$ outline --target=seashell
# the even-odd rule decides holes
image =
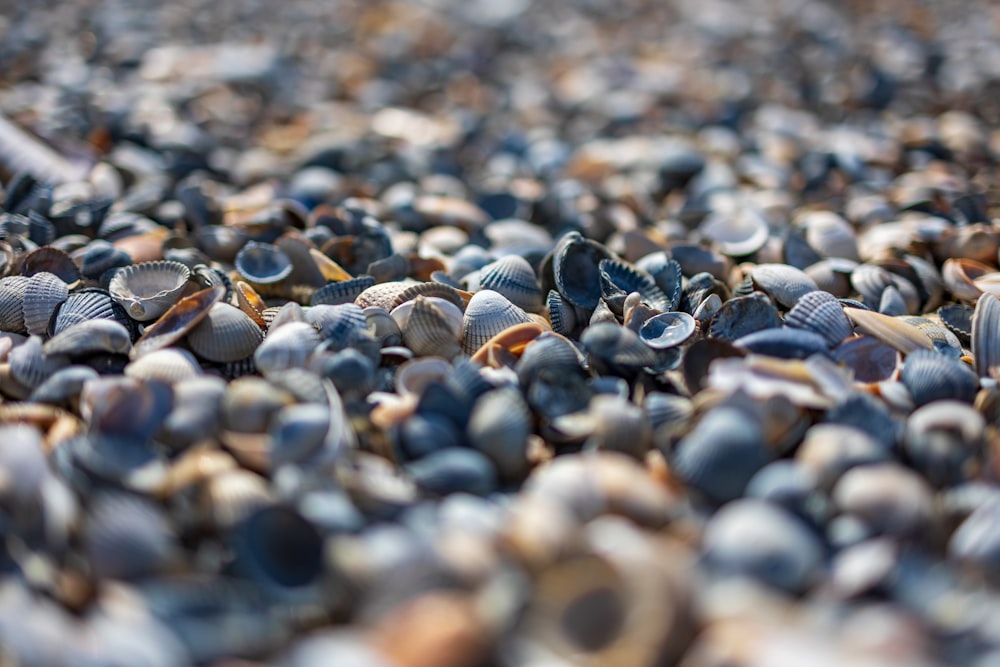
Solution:
[[[749,482],[746,492],[746,497],[763,500],[782,508],[807,522],[822,525],[827,518],[828,508],[822,503],[816,501],[818,486],[818,476],[815,471],[794,460],[778,459],[763,467]]]
[[[207,316],[213,306],[222,300],[226,290],[224,286],[216,286],[195,293],[180,300],[173,306],[155,323],[146,329],[142,336],[134,345],[130,357],[136,358],[153,351],[173,345],[184,337]]]
[[[984,294],[977,301],[972,319],[971,344],[976,370],[980,377],[996,378],[1000,364],[1000,299],[991,294]]]
[[[720,252],[731,257],[745,257],[756,252],[768,241],[769,229],[766,219],[757,211],[749,207],[726,212],[714,212],[709,214],[697,229],[701,235],[712,241]]]
[[[588,310],[595,308],[601,297],[599,264],[601,260],[613,258],[605,247],[594,241],[585,238],[577,232],[570,232],[561,238],[552,253],[551,265],[552,283],[548,285],[543,279],[543,287],[554,288],[573,305]]]
[[[293,508],[281,505],[273,505],[260,508],[251,513],[233,528],[233,536],[235,557],[234,568],[249,579],[280,594],[303,589],[317,583],[323,572],[323,539],[316,527]]]
[[[311,325],[304,322],[290,322],[270,332],[265,340],[259,345],[254,353],[254,360],[258,369],[265,374],[291,368],[305,368],[310,356],[321,342],[320,333]]]
[[[845,219],[835,213],[828,211],[812,211],[801,217],[798,223],[805,228],[805,238],[809,245],[824,257],[842,258],[856,262],[860,260],[858,250],[858,244],[855,231]]]
[[[666,312],[654,316],[646,320],[640,328],[638,334],[640,339],[653,349],[665,349],[675,347],[684,343],[695,333],[697,326],[693,317],[683,312]]]
[[[745,296],[735,297],[722,304],[712,319],[707,333],[710,337],[731,341],[757,331],[781,327],[782,321],[775,306],[766,295],[760,292],[755,292]]]
[[[11,276],[0,279],[0,330],[13,333],[28,334],[24,319],[23,308],[25,295],[30,279],[22,276]]]
[[[785,322],[788,326],[817,333],[824,337],[830,347],[834,347],[853,334],[853,326],[845,314],[842,306],[833,295],[823,291],[815,291],[804,294],[788,312],[785,317]]]
[[[202,375],[181,379],[171,379],[173,394],[173,407],[157,434],[157,440],[169,445],[176,450],[203,439],[215,437],[221,427],[221,408],[226,389],[226,382],[220,378]],[[149,357],[144,357],[134,363],[149,363]]]
[[[930,339],[917,328],[900,319],[853,307],[845,307],[844,312],[854,323],[857,329],[880,340],[901,352],[905,355],[919,349],[933,349],[933,345]]]
[[[936,351],[952,358],[960,358],[963,354],[963,348],[957,337],[941,324],[934,320],[926,318],[913,316],[900,318],[906,322],[920,329],[932,342]]]
[[[222,262],[232,262],[242,247],[247,243],[249,236],[243,229],[229,226],[214,225],[196,228],[190,236],[197,246],[211,259]]]
[[[702,547],[706,562],[711,570],[727,575],[749,575],[769,585],[791,593],[800,593],[819,581],[824,567],[824,548],[818,537],[799,519],[772,503],[757,499],[748,498],[737,500],[720,509],[706,525]]]
[[[896,349],[873,336],[860,336],[845,340],[832,351],[833,359],[839,364],[851,370],[856,381],[861,382],[874,383],[889,379],[895,372],[899,364],[900,355]]]
[[[209,310],[207,314],[187,335],[187,343],[197,355],[209,361],[224,363],[237,361],[251,356],[260,344],[264,337],[259,326],[243,311],[226,303],[216,303]]]
[[[354,303],[362,308],[377,307],[390,311],[398,305],[397,297],[409,288],[419,283],[414,282],[400,281],[401,282],[380,283],[364,289],[355,299]]]
[[[983,278],[994,273],[992,268],[976,260],[961,258],[951,258],[944,261],[941,270],[942,281],[949,292],[959,301],[975,302],[984,290],[977,282]],[[994,290],[986,290],[994,294]]]
[[[665,310],[670,305],[671,301],[660,289],[649,275],[623,262],[613,259],[604,259],[599,262],[599,272],[601,283],[602,293],[609,294],[616,288],[626,294],[638,292],[645,303],[656,309]]]
[[[596,394],[591,399],[585,412],[558,417],[553,422],[553,426],[562,433],[574,439],[586,437],[585,446],[589,449],[611,450],[626,454],[642,462],[647,454],[652,440],[652,429],[642,409],[622,396],[611,394]]]
[[[252,284],[267,285],[277,283],[288,277],[292,272],[293,268],[292,263],[286,254],[277,247],[271,244],[249,241],[241,248],[234,261],[234,266],[243,278]]]
[[[259,294],[248,283],[241,281],[237,281],[234,287],[238,307],[256,323],[260,328],[267,329],[267,324],[263,317],[263,313],[266,308],[266,304]]]
[[[72,326],[84,321],[96,319],[105,319],[117,321],[127,327],[133,337],[137,337],[136,325],[128,316],[124,309],[104,290],[92,288],[70,293],[65,301],[55,311],[49,324],[49,335],[55,336]]]
[[[104,493],[92,501],[83,531],[83,550],[94,570],[95,575],[102,578],[129,580],[139,579],[161,571],[168,566],[178,546],[166,518],[156,505],[142,498],[121,493]]]
[[[837,258],[828,258],[810,265],[804,269],[805,273],[816,282],[819,290],[830,293],[836,298],[847,298],[852,292],[850,277],[859,263]]]
[[[988,224],[978,223],[964,226],[946,228],[936,240],[934,247],[934,256],[941,262],[951,258],[966,258],[986,263],[995,262],[997,258],[997,253],[1000,248],[1000,232]]]
[[[507,255],[484,267],[480,273],[480,289],[492,290],[503,295],[514,304],[527,312],[538,313],[542,308],[542,295],[534,271],[529,263],[522,257],[515,255]]]
[[[180,382],[201,375],[202,371],[196,359],[189,351],[175,348],[162,348],[146,352],[141,356],[133,359],[124,369],[124,376],[144,380],[155,380],[169,384]]]
[[[693,489],[714,503],[721,504],[742,496],[751,478],[773,458],[766,446],[760,424],[743,410],[720,405],[704,416],[690,433],[680,440],[675,449],[672,465],[678,476]]]
[[[419,296],[440,298],[449,301],[458,308],[464,310],[467,304],[469,294],[440,283],[424,282],[426,283],[418,283],[408,286],[397,295],[391,305],[390,312],[396,307]]]
[[[584,332],[580,339],[592,367],[602,373],[627,376],[644,367],[653,365],[658,361],[655,352],[641,340],[637,334],[617,324],[607,323],[600,323],[589,326]]]
[[[893,453],[889,446],[879,442],[867,432],[849,425],[840,423],[820,423],[809,428],[795,453],[795,461],[813,473],[819,488],[829,491],[844,472],[856,466],[892,461]]]
[[[887,315],[896,316],[903,316],[908,314],[909,310],[901,293],[893,285],[889,285],[883,291],[877,306],[877,312]]]
[[[74,365],[69,365],[55,372],[33,391],[30,396],[31,402],[46,403],[52,405],[62,405],[79,396],[85,383],[98,377],[98,372],[88,366]]]
[[[737,347],[753,353],[788,359],[805,359],[815,354],[827,354],[828,342],[820,335],[808,330],[789,328],[773,328],[760,330],[737,339],[732,343]]]
[[[330,379],[345,401],[364,401],[367,397],[376,387],[376,367],[373,361],[356,349],[346,348],[329,357],[318,357],[314,356],[310,363],[310,370],[325,378]]]
[[[917,538],[930,526],[933,514],[933,497],[931,489],[921,477],[914,472],[896,463],[877,463],[853,468],[843,474],[833,489],[831,497],[839,511],[858,517],[871,529],[880,534],[905,538]]]
[[[141,322],[145,322],[157,319],[179,300],[191,274],[187,266],[176,262],[161,260],[130,265],[116,271],[109,284],[109,291],[113,298],[125,308],[131,318]]]
[[[951,536],[947,548],[949,560],[953,560],[964,565],[973,567],[988,575],[991,580],[995,580],[1000,570],[1000,541],[998,537],[997,525],[1000,520],[1000,500],[990,499],[979,505],[958,527]]]
[[[978,466],[977,462],[985,434],[986,422],[982,415],[970,405],[956,400],[942,399],[915,409],[907,419],[903,441],[903,449],[910,464],[924,475],[927,480],[937,487],[952,487],[966,481],[976,473]]]
[[[672,259],[677,262],[685,276],[692,276],[702,273],[706,273],[719,280],[725,279],[732,265],[731,260],[725,256],[698,245],[687,243],[671,243],[670,250]]]
[[[542,332],[527,345],[517,362],[515,368],[521,387],[527,387],[539,377],[545,375],[564,377],[571,375],[583,376],[583,357],[572,342],[561,335],[551,332]]]
[[[331,282],[315,291],[310,300],[310,306],[325,304],[330,305],[336,305],[356,302],[357,298],[368,289],[374,286],[376,282],[372,276],[362,275],[355,278],[339,282]]]
[[[409,394],[419,396],[430,382],[445,380],[453,370],[450,363],[442,358],[430,357],[423,357],[410,360],[402,364],[396,372],[394,382],[397,392],[402,395]]]
[[[351,302],[335,306],[321,305],[309,308],[305,313],[305,320],[318,329],[321,337],[334,349],[341,349],[357,342],[361,336],[367,333],[366,325],[367,321],[363,310]]]
[[[909,391],[915,403],[919,407],[936,400],[951,399],[971,404],[979,388],[977,375],[964,362],[944,356],[936,352],[917,350],[907,356],[901,374],[901,380]]]
[[[54,274],[67,285],[72,285],[80,279],[81,271],[73,261],[71,257],[61,250],[51,246],[44,246],[24,255],[20,261],[19,272],[22,276],[29,277],[42,272]],[[126,255],[114,253],[117,261],[132,261]],[[86,277],[97,279],[110,266],[103,268],[93,276],[87,274]],[[82,268],[87,269],[93,268],[85,264]]]
[[[477,450],[464,447],[451,447],[434,451],[416,461],[409,464],[405,468],[419,489],[431,494],[440,495],[455,493],[466,493],[476,495],[486,495],[496,490],[498,483],[496,468],[486,455]]]
[[[411,302],[413,306],[402,328],[403,343],[418,355],[435,355],[450,359],[461,353],[460,341],[462,334],[463,320],[461,311],[456,308],[454,314],[433,302],[427,297],[419,296]],[[452,305],[446,301],[442,304]]]
[[[518,388],[505,387],[490,391],[477,398],[472,408],[467,428],[467,436],[472,447],[486,455],[496,468],[497,473],[502,480],[513,481],[523,480],[529,469],[527,453],[528,439],[532,429],[531,412]]]
[[[572,335],[575,331],[577,326],[577,318],[575,309],[557,290],[549,290],[546,301],[546,305],[550,323],[554,331],[563,335],[568,336]]]
[[[943,326],[957,337],[960,344],[967,347],[971,346],[972,324],[972,320],[974,312],[973,308],[964,304],[949,304],[938,309],[937,314]]]
[[[132,346],[130,334],[127,328],[115,320],[97,319],[82,321],[64,330],[44,343],[42,350],[47,355],[64,355],[71,358],[78,358],[97,353],[128,354]]]
[[[679,264],[668,256],[666,252],[658,251],[645,256],[635,263],[636,268],[649,274],[660,289],[667,297],[669,302],[664,310],[674,311],[678,309],[683,291],[683,273]]]
[[[778,264],[760,264],[753,267],[750,271],[750,275],[756,288],[762,291],[773,299],[776,303],[785,308],[791,308],[798,300],[803,295],[818,288],[814,281],[802,271],[791,266]]]
[[[471,357],[473,362],[480,363],[489,368],[500,368],[514,366],[517,358],[529,343],[546,330],[541,324],[534,322],[528,322],[509,327],[491,338],[478,349]]]
[[[391,316],[388,312],[381,308],[375,307],[371,307],[363,309],[366,319],[366,329],[384,346],[398,345],[402,343],[402,333],[398,323]]]
[[[280,307],[274,308],[268,308],[261,314],[268,324],[268,331],[276,330],[288,323],[293,322],[306,322],[306,314],[302,306],[291,300]]]
[[[517,324],[532,322],[527,314],[499,293],[489,290],[483,290],[474,294],[465,311],[462,332],[462,350],[468,354],[472,354],[497,334]]]
[[[310,242],[294,230],[287,230],[275,242],[275,246],[288,257],[293,269],[287,277],[291,284],[321,287],[328,282],[312,258],[310,251],[315,249]]]
[[[210,524],[215,529],[225,531],[231,530],[255,512],[275,502],[264,478],[250,471],[241,469],[231,469],[223,471],[208,478],[202,488],[200,497]]]
[[[27,340],[10,350],[7,356],[7,360],[10,366],[11,375],[15,380],[28,389],[36,388],[57,371],[68,364],[67,358],[62,355],[48,355],[43,352],[42,338],[38,336],[30,336]]]
[[[270,470],[276,471],[283,465],[317,465],[325,462],[324,458],[333,452],[324,451],[327,433],[331,425],[331,418],[325,405],[301,403],[281,408],[275,415],[269,430],[270,443],[268,454]]]
[[[54,274],[46,272],[38,272],[32,276],[25,287],[22,308],[24,324],[27,333],[42,336],[46,335],[51,317],[56,308],[68,298],[69,291],[66,283]]]
[[[191,268],[191,276],[190,281],[200,289],[206,289],[218,286],[225,287],[225,293],[223,299],[227,302],[231,300],[233,288],[232,281],[226,273],[220,269],[202,264],[198,264]]]

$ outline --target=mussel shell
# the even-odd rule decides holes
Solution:
[[[206,360],[223,363],[237,361],[252,356],[264,337],[259,326],[244,312],[228,303],[215,303],[206,315],[187,335],[187,342],[195,353]]]
[[[38,272],[32,276],[25,287],[22,309],[25,328],[29,334],[38,335],[46,335],[53,311],[68,298],[69,290],[65,282],[54,274],[46,272]]]
[[[188,267],[178,262],[162,260],[129,265],[116,271],[109,284],[109,291],[113,298],[125,308],[131,318],[141,322],[145,322],[157,319],[179,300],[191,274]]]
[[[234,266],[243,278],[252,283],[263,285],[276,283],[282,281],[292,273],[293,267],[292,262],[282,250],[271,244],[249,241],[241,248],[234,261]]]
[[[141,338],[135,344],[130,355],[134,358],[174,344],[184,337],[207,316],[213,306],[222,300],[226,292],[225,287],[220,285],[197,292],[180,300],[173,306],[154,324],[145,330]]]

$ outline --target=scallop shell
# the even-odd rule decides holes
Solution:
[[[773,299],[780,305],[786,308],[791,308],[802,295],[818,289],[816,283],[804,272],[791,266],[778,264],[760,264],[753,267],[750,272],[754,285]]]
[[[462,334],[462,350],[468,354],[473,354],[493,336],[514,325],[532,321],[524,310],[515,305],[502,295],[490,290],[483,290],[474,294],[465,311]]]
[[[23,310],[24,295],[31,279],[21,276],[10,276],[0,280],[0,330],[13,333],[24,334],[28,333],[25,326]]]
[[[60,355],[44,355],[42,339],[38,336],[30,336],[26,341],[11,349],[7,356],[11,374],[14,379],[25,387],[32,389],[36,388],[57,371],[68,364],[67,357]]]
[[[785,316],[785,323],[789,326],[800,329],[809,330],[822,335],[831,347],[835,346],[845,339],[853,335],[853,326],[844,312],[843,306],[833,295],[825,291],[817,290],[803,295]]]
[[[288,322],[279,328],[270,332],[254,353],[254,360],[258,369],[265,374],[291,368],[305,368],[309,358],[321,342],[320,334],[312,325],[305,322]]]
[[[936,352],[918,350],[907,356],[900,377],[918,407],[936,400],[952,399],[972,404],[979,387],[977,375],[964,363],[956,359],[946,357]]]
[[[185,336],[206,317],[214,305],[220,302],[225,294],[225,286],[216,286],[183,298],[173,306],[154,324],[145,330],[141,338],[136,342],[130,355],[135,358],[145,354],[174,344]]]
[[[109,291],[114,299],[123,306],[132,318],[143,323],[157,319],[179,300],[191,274],[188,267],[178,262],[161,260],[130,265],[117,271],[109,282]]]
[[[286,254],[277,247],[271,244],[249,241],[241,248],[234,261],[234,265],[242,277],[252,283],[262,285],[278,283],[288,277],[292,272],[293,268],[292,263]]]
[[[503,295],[513,303],[527,312],[540,312],[542,305],[542,294],[534,271],[528,261],[518,255],[507,255],[481,269],[479,284],[481,289],[487,289],[495,291]]]
[[[373,287],[376,283],[375,279],[368,275],[362,275],[345,281],[328,283],[314,292],[310,300],[310,305],[314,306],[323,304],[328,305],[336,305],[350,303],[355,303],[359,296],[369,288]]]
[[[353,302],[361,308],[378,307],[390,312],[397,304],[397,297],[412,286],[419,284],[415,281],[399,281],[401,282],[380,283],[364,289]]]
[[[322,339],[331,343],[334,349],[342,349],[357,341],[359,337],[367,333],[367,321],[363,310],[351,302],[334,306],[330,305],[320,305],[309,308],[305,313],[305,320],[318,330]]]
[[[462,334],[463,319],[461,311],[455,308],[456,317],[444,308],[436,304],[427,297],[419,296],[411,302],[413,305],[406,322],[402,329],[403,343],[418,355],[435,355],[450,359],[461,352],[460,341]]]
[[[65,282],[54,274],[46,272],[40,272],[33,275],[26,286],[22,308],[25,328],[29,334],[38,335],[45,335],[53,313],[68,297],[69,291]]]
[[[101,289],[91,288],[70,293],[67,298],[56,310],[50,322],[49,333],[53,336],[80,322],[95,319],[105,319],[114,320],[126,326],[133,337],[138,337],[136,323],[130,319],[122,306],[115,302],[109,293]]]
[[[215,303],[206,315],[187,335],[187,341],[192,350],[200,357],[210,361],[222,363],[237,361],[251,356],[260,344],[264,337],[259,326],[247,315],[239,309],[226,303]]]
[[[80,322],[64,330],[44,343],[43,350],[46,354],[65,355],[71,358],[84,357],[93,353],[127,354],[132,346],[130,334],[127,328],[115,320],[97,319]]]
[[[675,347],[684,343],[695,333],[697,326],[692,316],[682,312],[666,312],[654,316],[646,320],[640,328],[638,333],[643,342],[655,349],[665,349]]]
[[[158,380],[170,384],[201,375],[202,371],[196,358],[189,351],[176,348],[163,348],[144,353],[141,357],[133,360],[124,368],[124,376],[144,380]]]

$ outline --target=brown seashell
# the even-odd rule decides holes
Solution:
[[[76,283],[80,278],[80,270],[67,253],[52,246],[44,246],[27,254],[20,260],[19,273],[24,276],[28,277],[40,272],[48,272],[56,275],[68,285]]]
[[[1000,231],[989,225],[981,223],[946,229],[937,240],[934,246],[934,254],[939,262],[955,258],[965,258],[975,260],[982,263],[994,263],[997,259],[997,254],[1000,249]]]
[[[209,361],[223,363],[237,361],[251,356],[260,344],[264,337],[259,325],[241,310],[226,303],[215,303],[208,313],[187,335],[187,341],[192,350],[201,357]]]
[[[169,234],[169,230],[165,228],[158,228],[147,232],[125,237],[116,241],[112,245],[117,249],[125,252],[137,263],[163,260],[163,242]]]
[[[222,299],[226,291],[225,286],[217,286],[196,293],[180,300],[165,313],[157,322],[147,329],[133,347],[130,356],[134,359],[147,353],[172,345],[188,334],[203,318],[207,316],[212,307]]]
[[[512,366],[520,357],[526,347],[547,329],[537,322],[526,322],[514,325],[498,333],[481,346],[472,356],[472,360],[481,364],[493,367]]]
[[[315,265],[326,282],[337,282],[349,280],[352,278],[351,274],[329,257],[323,253],[315,249],[310,249],[309,253]]]
[[[412,286],[420,284],[415,281],[401,281],[377,284],[364,290],[353,302],[361,308],[376,307],[390,311],[398,305],[396,297]]]
[[[845,307],[844,312],[854,323],[858,330],[881,340],[899,351],[905,355],[919,349],[933,349],[933,344],[929,337],[919,329],[901,319],[858,308]]]
[[[941,272],[943,281],[946,287],[956,299],[969,302],[974,302],[984,290],[976,282],[984,277],[994,273],[993,268],[975,260],[963,258],[948,259],[943,263]]]
[[[235,281],[234,290],[239,308],[254,321],[257,325],[263,329],[267,329],[267,323],[264,318],[263,313],[267,306],[264,301],[251,285],[243,281]]]

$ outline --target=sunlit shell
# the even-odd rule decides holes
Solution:
[[[832,347],[853,334],[853,328],[840,303],[834,296],[824,291],[814,291],[803,295],[792,309],[785,315],[785,322],[788,326],[812,331],[823,336]]]
[[[45,335],[53,313],[59,305],[67,299],[69,291],[65,282],[54,274],[46,272],[40,272],[33,275],[25,287],[24,298],[22,309],[25,328],[29,334],[38,335]]]
[[[206,315],[187,335],[188,344],[195,353],[206,360],[217,362],[231,362],[250,357],[264,338],[259,326],[241,310],[225,303],[215,303]]]
[[[775,306],[766,295],[760,292],[754,292],[744,296],[735,297],[721,304],[708,327],[708,335],[715,338],[731,341],[756,331],[781,327],[782,320]]]
[[[290,368],[305,368],[309,358],[321,341],[320,333],[312,325],[305,322],[290,322],[270,332],[254,353],[254,360],[261,373],[268,373]]]
[[[479,283],[480,289],[487,289],[495,291],[505,296],[513,303],[527,312],[538,312],[542,305],[542,295],[534,271],[529,263],[522,257],[515,255],[507,255],[488,265],[481,270]]]
[[[905,354],[918,349],[932,349],[933,345],[930,339],[917,328],[900,319],[865,310],[859,308],[847,307],[843,310],[853,322],[858,330],[879,339]]]
[[[28,334],[24,321],[23,308],[24,294],[31,279],[21,276],[11,276],[0,279],[0,330],[15,333]]]
[[[404,344],[419,355],[435,355],[450,359],[457,355],[461,350],[459,343],[462,335],[463,318],[461,311],[445,300],[439,306],[426,297],[420,296],[408,303],[413,303],[405,323],[401,327]],[[396,309],[403,308],[408,304],[403,304]],[[449,311],[447,306],[451,306],[454,311]]]
[[[852,371],[856,380],[860,382],[878,382],[889,379],[895,372],[899,363],[899,352],[893,347],[872,336],[859,336],[845,340],[832,351],[834,360]]]
[[[409,394],[420,395],[429,382],[443,380],[447,378],[452,369],[451,363],[441,358],[431,357],[423,357],[409,361],[400,366],[395,375],[394,384],[398,392],[403,395]]]
[[[550,290],[547,297],[546,301],[550,323],[554,331],[563,335],[572,335],[576,328],[577,324],[576,312],[573,306],[556,290]]]
[[[855,232],[848,222],[835,213],[828,211],[812,211],[803,216],[799,222],[806,228],[806,239],[810,246],[824,257],[835,257],[859,262],[858,245]]]
[[[65,301],[56,310],[50,322],[49,333],[53,336],[78,323],[93,319],[105,319],[114,320],[126,326],[133,336],[137,335],[135,323],[130,319],[122,306],[115,302],[109,293],[100,289],[92,288],[70,293]]]
[[[976,281],[994,272],[992,268],[975,260],[960,258],[946,259],[942,266],[941,274],[945,286],[957,300],[974,302],[984,290],[976,284]]]
[[[147,329],[136,343],[131,353],[132,358],[172,345],[183,338],[207,315],[214,305],[221,301],[226,291],[223,286],[216,286],[183,298],[172,307],[154,324]]]
[[[490,290],[483,290],[474,295],[465,310],[462,335],[462,349],[468,354],[472,354],[491,338],[502,331],[514,325],[531,321],[526,312],[498,293]]]
[[[362,308],[377,307],[390,311],[397,305],[397,297],[409,288],[420,283],[413,281],[399,281],[393,282],[376,284],[363,290],[355,299],[354,303]]]
[[[362,337],[367,334],[367,322],[363,309],[352,303],[347,303],[334,306],[330,305],[320,305],[311,307],[305,311],[305,321],[313,325],[319,332],[321,336],[333,350],[343,349],[355,343]]]
[[[263,317],[263,313],[266,308],[266,304],[259,294],[247,283],[243,281],[237,281],[234,287],[234,291],[237,301],[238,307],[254,321],[257,325],[263,329],[267,328],[267,324]]]
[[[43,350],[45,354],[64,355],[73,358],[81,357],[100,352],[115,354],[128,354],[132,345],[129,331],[117,321],[104,319],[96,319],[80,322],[64,330],[44,343]]]
[[[177,382],[200,375],[202,372],[197,360],[189,351],[176,348],[163,348],[145,352],[138,358],[131,361],[124,369],[124,376],[145,380],[157,380],[169,383]]]
[[[179,300],[190,276],[190,269],[181,263],[162,260],[131,265],[117,271],[109,284],[109,292],[127,311],[130,317],[141,322],[157,319]]]
[[[750,272],[754,285],[773,299],[780,305],[786,308],[791,308],[801,296],[811,291],[818,289],[816,283],[804,272],[791,266],[778,264],[761,264],[753,267]]]
[[[570,232],[561,239],[553,252],[551,268],[555,288],[572,304],[588,310],[596,306],[601,297],[599,264],[602,259],[612,259],[610,252],[597,242],[584,238],[577,232]]]
[[[935,400],[950,399],[971,403],[980,387],[977,376],[965,363],[953,358],[949,358],[935,352],[918,350],[908,355],[901,373],[901,379],[909,391],[917,407]]]
[[[276,283],[282,281],[290,275],[293,269],[291,261],[286,254],[274,245],[252,241],[246,243],[237,255],[234,261],[234,265],[242,277],[251,283],[263,285]]]
[[[678,312],[669,312],[656,315],[646,320],[639,330],[639,336],[646,344],[655,349],[664,349],[676,346],[685,342],[695,333],[696,325],[694,318],[686,313]]]

